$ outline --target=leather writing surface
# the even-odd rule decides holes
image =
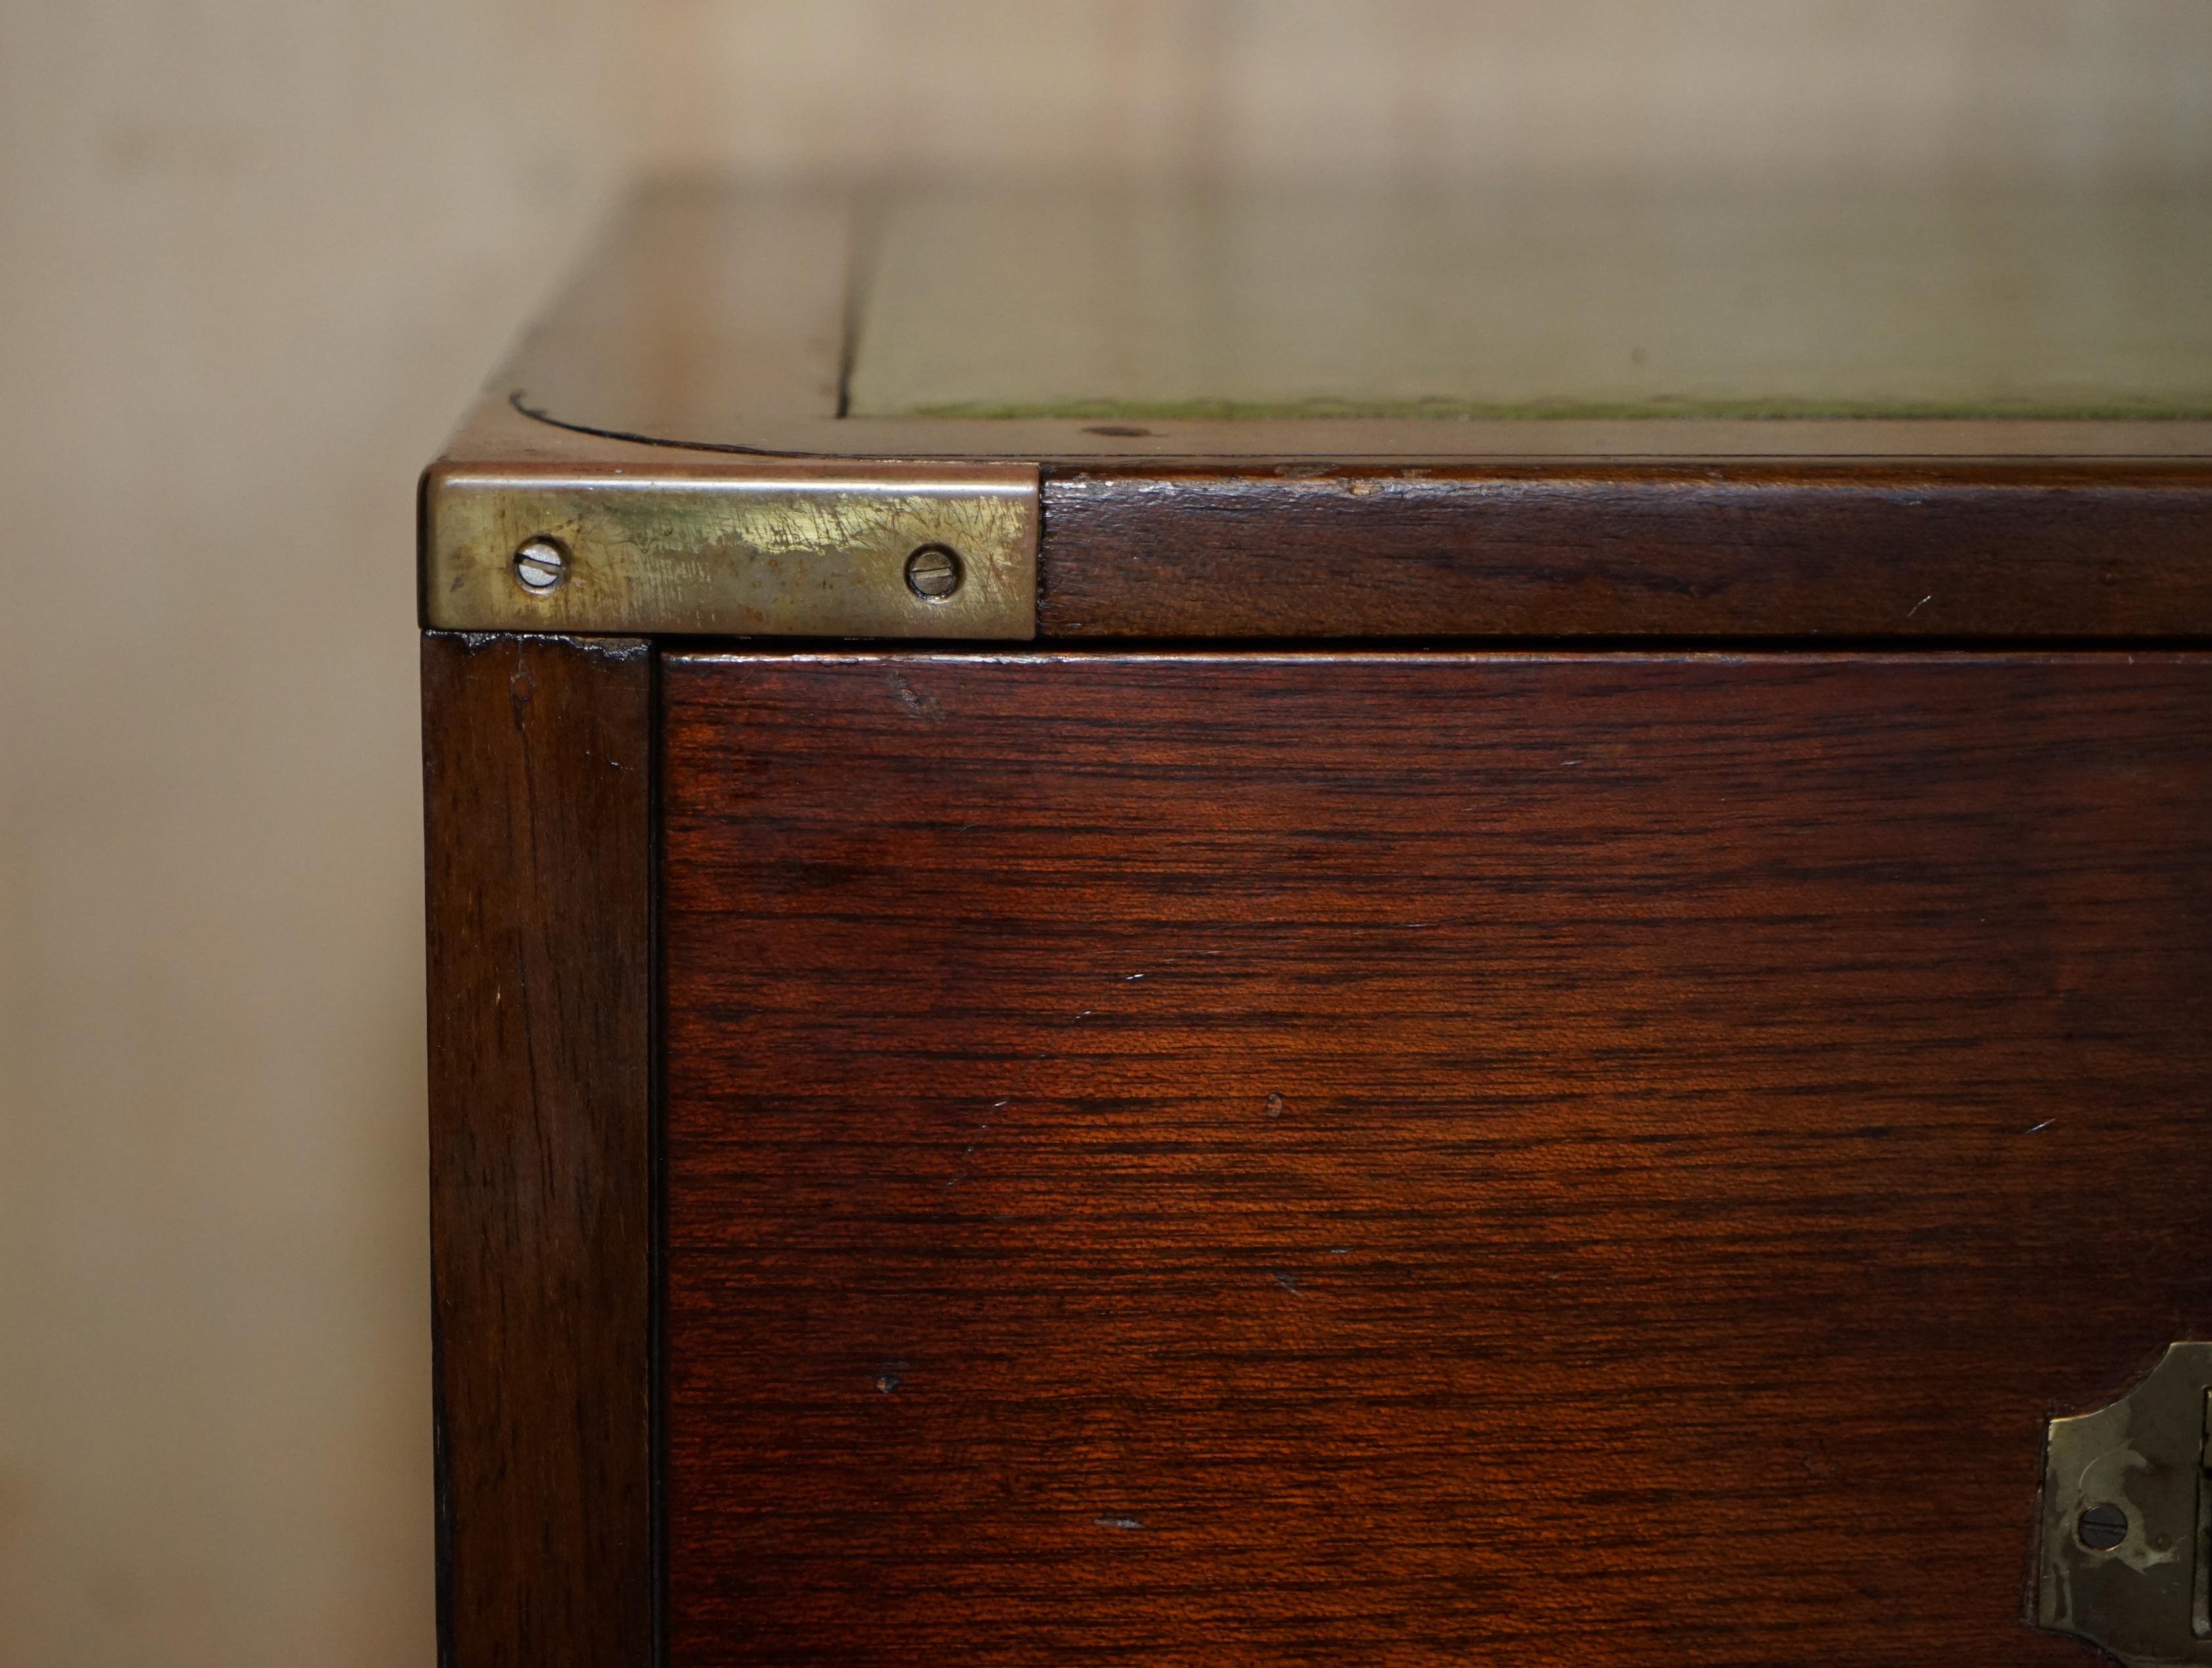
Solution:
[[[1318,189],[911,191],[894,197],[874,238],[853,343],[848,406],[854,416],[1057,417],[1172,422],[1282,417],[2149,417],[2212,415],[2212,199],[2199,183],[2015,180],[1957,185],[1568,182]]]

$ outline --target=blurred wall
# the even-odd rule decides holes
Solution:
[[[382,1668],[431,1661],[427,1295],[421,1081],[419,828],[411,601],[412,481],[515,322],[547,285],[623,160],[632,109],[620,8],[592,0],[10,0],[0,12],[0,1664],[7,1667]]]
[[[2202,167],[2212,152],[2212,6],[2173,0],[0,0],[0,1668],[344,1668],[430,1661],[430,1564],[411,478],[626,170],[641,162],[1191,168],[1265,173],[1393,167],[2157,170]]]
[[[662,0],[656,145],[670,155],[758,164],[900,161],[1032,170],[1136,165],[1267,175],[1391,168],[1810,170],[2170,169],[2212,158],[2212,9],[2195,0]]]

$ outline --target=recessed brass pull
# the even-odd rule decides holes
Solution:
[[[2212,1493],[2206,1473],[2212,1459],[2212,1342],[2175,1343],[2149,1375],[2119,1401],[2090,1414],[2051,1420],[2046,1444],[2036,1616],[2040,1626],[2091,1641],[2133,1668],[2174,1668],[2212,1664]]]

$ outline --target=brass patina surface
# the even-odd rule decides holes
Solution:
[[[2128,1395],[2097,1412],[2050,1421],[2036,1611],[2039,1626],[2089,1641],[2132,1668],[2176,1668],[2212,1663],[2212,1616],[2207,1616],[2206,1450],[2208,1392],[2212,1392],[2212,1343],[2175,1343],[2149,1375]],[[2114,1508],[2124,1516],[2124,1529],[2111,1546],[2094,1545],[2083,1537],[2084,1514]]]
[[[1039,480],[1036,468],[1008,464],[871,464],[864,468],[801,460],[736,459],[582,470],[557,464],[439,465],[425,479],[422,612],[428,626],[459,630],[1021,640],[1035,636]],[[951,553],[953,578],[921,588],[908,580],[908,561],[922,550]],[[557,584],[518,571],[517,553],[549,543],[565,556]]]

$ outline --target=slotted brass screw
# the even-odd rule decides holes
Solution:
[[[565,579],[569,559],[568,551],[558,541],[543,536],[530,539],[519,548],[514,557],[514,570],[519,583],[529,592],[543,595],[556,588]]]
[[[917,549],[908,559],[905,572],[909,588],[919,597],[933,601],[941,601],[955,594],[963,581],[963,567],[958,555],[949,547],[940,544],[928,544]]]
[[[2125,1539],[2129,1527],[2128,1515],[2121,1507],[2112,1504],[2100,1504],[2084,1511],[2078,1520],[2077,1533],[2082,1544],[2091,1550],[2109,1550],[2117,1547]]]

